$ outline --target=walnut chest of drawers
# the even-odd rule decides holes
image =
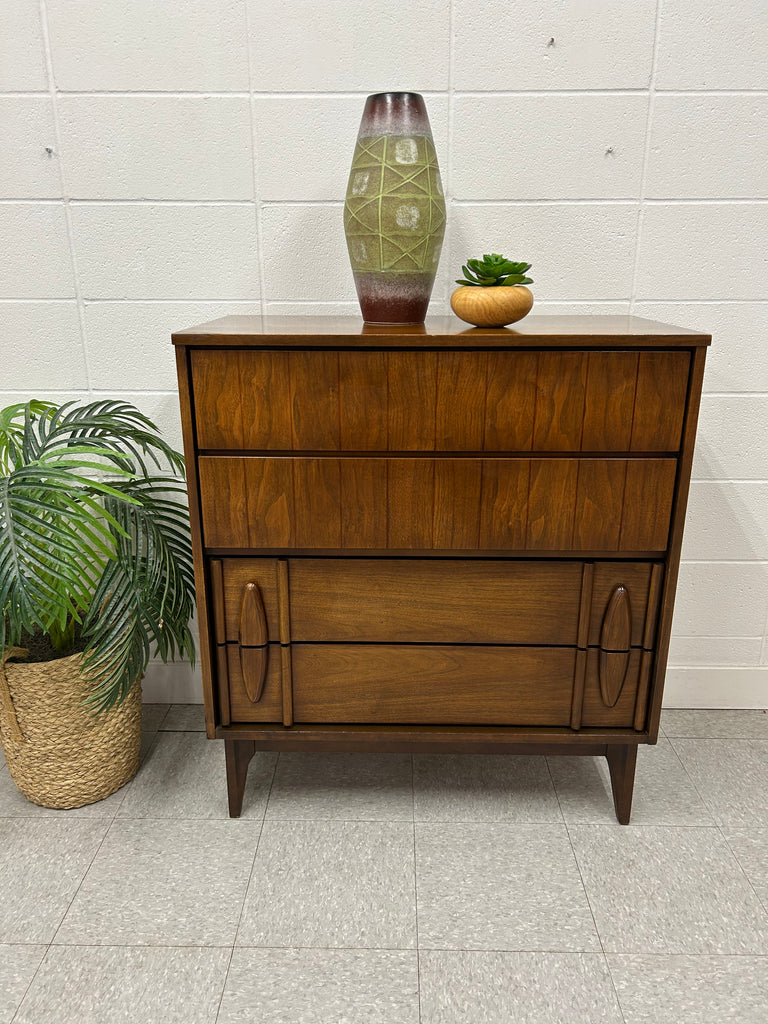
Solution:
[[[426,326],[362,326],[357,319],[229,317],[174,334],[189,481],[208,736],[225,739],[230,814],[240,814],[248,762],[255,750],[516,752],[603,755],[608,759],[618,820],[629,821],[637,744],[656,741],[705,354],[710,336],[630,317],[529,317],[514,329],[467,329],[453,317],[426,322]]]

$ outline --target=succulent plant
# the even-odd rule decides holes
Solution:
[[[530,268],[532,264],[523,262],[514,262],[499,254],[485,254],[482,260],[474,259],[468,259],[467,264],[462,266],[462,270],[465,275],[464,279],[456,279],[456,284],[483,287],[525,285],[532,283],[532,279],[524,275]]]

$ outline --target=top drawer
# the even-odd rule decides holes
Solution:
[[[686,400],[690,355],[685,351],[288,351],[234,349],[196,350],[191,352],[192,379],[199,448],[211,450],[295,451],[675,452],[679,447]]]

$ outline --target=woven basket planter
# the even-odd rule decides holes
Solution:
[[[141,733],[141,683],[137,681],[122,704],[104,713],[94,714],[82,705],[91,687],[79,674],[83,655],[77,654],[56,661],[29,664],[8,662],[0,666],[0,737],[11,776],[19,790],[33,803],[50,808],[75,808],[104,799],[129,781],[138,770]]]

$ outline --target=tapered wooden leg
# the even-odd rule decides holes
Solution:
[[[225,739],[226,769],[230,817],[239,817],[241,813],[248,768],[249,763],[255,752],[256,746],[254,741]]]
[[[624,825],[629,824],[631,809],[638,745],[633,743],[625,745],[608,745],[606,749],[606,757],[609,768],[616,816],[619,822]]]

